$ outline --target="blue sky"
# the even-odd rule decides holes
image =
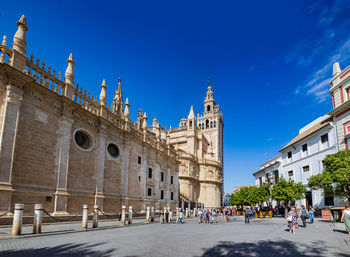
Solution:
[[[203,102],[207,86],[207,78],[211,77],[215,101],[221,106],[225,124],[224,133],[225,191],[230,192],[234,186],[254,183],[252,173],[258,169],[260,164],[277,155],[279,149],[295,136],[300,128],[331,110],[331,98],[328,93],[333,61],[339,61],[342,69],[350,64],[350,1],[250,1],[53,1],[4,1],[0,8],[0,34],[8,36],[9,45],[17,28],[15,23],[22,14],[26,15],[29,30],[27,34],[27,55],[32,54],[64,73],[68,56],[72,51],[75,61],[75,81],[95,95],[99,95],[102,79],[106,79],[109,104],[117,84],[117,77],[122,77],[123,95],[129,98],[131,117],[134,121],[139,107],[146,111],[150,121],[155,115],[163,127],[177,126],[180,118],[187,117],[192,104],[196,113],[203,111]]]

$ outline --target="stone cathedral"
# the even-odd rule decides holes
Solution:
[[[107,84],[104,79],[100,86],[100,96],[96,97],[75,82],[74,69],[75,64],[72,53],[68,59],[64,78],[53,68],[32,55],[26,57],[26,34],[28,29],[25,17],[23,15],[17,23],[17,30],[13,38],[12,48],[8,46],[6,35],[0,45],[0,214],[12,209],[15,203],[25,203],[25,212],[31,212],[35,203],[42,203],[45,209],[53,215],[68,215],[80,213],[83,204],[88,204],[91,209],[93,205],[98,205],[104,212],[113,214],[120,211],[122,205],[132,205],[135,211],[145,210],[148,205],[160,209],[164,207],[176,208],[179,204],[179,199],[203,204],[207,207],[221,207],[223,153],[223,120],[219,106],[215,104],[210,82],[204,103],[205,112],[196,118],[192,107],[187,119],[181,119],[179,128],[164,130],[155,118],[150,126],[147,126],[147,114],[140,110],[136,121],[129,119],[129,100],[123,98],[121,78],[118,81],[111,105],[107,105]]]

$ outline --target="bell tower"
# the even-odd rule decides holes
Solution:
[[[204,102],[204,113],[210,113],[214,111],[214,106],[216,105],[215,103],[214,96],[211,85],[210,79],[208,77],[208,86],[207,91]]]

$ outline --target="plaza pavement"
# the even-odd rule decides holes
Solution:
[[[220,216],[219,222],[215,224],[197,224],[197,218],[186,219],[184,224],[161,224],[157,223],[145,224],[143,220],[135,220],[135,225],[122,227],[116,226],[117,221],[100,222],[100,229],[94,230],[80,231],[81,224],[71,224],[47,225],[43,226],[43,234],[38,236],[30,235],[32,227],[25,227],[22,232],[26,235],[16,238],[10,238],[10,228],[0,228],[0,256],[125,256],[237,256],[281,256],[285,257],[298,256],[350,256],[350,236],[344,230],[344,224],[338,223],[326,223],[318,220],[312,225],[308,224],[307,228],[300,227],[295,234],[289,233],[284,219],[278,218],[259,220],[254,220],[249,224],[244,224],[243,217],[239,217],[231,223],[224,223]]]

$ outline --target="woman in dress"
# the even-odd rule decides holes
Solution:
[[[287,216],[289,229],[290,232],[295,233],[295,227],[297,223],[297,213],[294,207],[292,207],[290,211],[289,211]]]
[[[342,216],[341,221],[345,223],[345,226],[346,230],[349,234],[350,236],[350,206],[347,206],[345,210],[343,212]]]

